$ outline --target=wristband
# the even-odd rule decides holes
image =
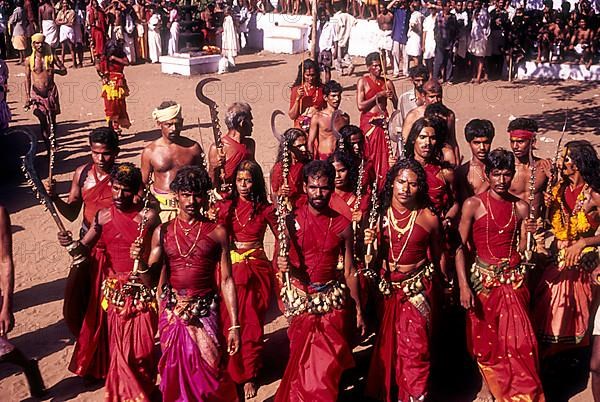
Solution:
[[[229,326],[228,331],[231,331],[236,329],[240,329],[242,327],[239,325],[234,325],[230,327]]]

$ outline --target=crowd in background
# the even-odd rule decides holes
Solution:
[[[380,31],[379,48],[387,53],[395,76],[406,75],[409,67],[415,64],[426,64],[432,76],[447,82],[464,79],[480,82],[490,78],[508,77],[508,70],[513,71],[517,62],[526,59],[542,62],[575,62],[589,66],[598,58],[599,16],[587,0],[583,0],[573,6],[566,0],[558,11],[548,3],[540,10],[515,7],[507,0],[492,0],[488,3],[478,0],[433,0],[424,3],[420,0],[394,0],[387,2],[344,0],[318,0],[319,47],[325,57],[340,70],[349,65],[347,49],[350,32],[359,18],[376,18]],[[161,55],[198,50],[221,51],[229,66],[235,65],[234,56],[247,45],[248,25],[254,14],[267,12],[310,13],[310,0],[281,0],[276,5],[264,0],[233,0],[184,4],[162,0],[117,0],[111,1],[81,0],[0,0],[0,57],[18,56],[21,64],[30,48],[29,37],[36,32],[43,33],[48,44],[64,57],[70,53],[73,67],[83,66],[84,49],[93,47],[100,38],[122,41],[130,63],[157,62]]]

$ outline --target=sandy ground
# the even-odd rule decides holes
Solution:
[[[73,349],[73,340],[62,319],[62,296],[69,263],[67,254],[57,243],[55,225],[27,188],[22,185],[16,163],[18,155],[23,153],[23,145],[1,139],[3,145],[0,149],[0,202],[8,207],[12,218],[16,272],[15,311],[16,325],[9,338],[28,355],[40,359],[40,367],[49,391],[48,399],[55,401],[72,400],[99,401],[103,399],[103,388],[89,389],[66,369]],[[503,83],[461,84],[445,88],[445,103],[456,112],[458,137],[462,141],[463,126],[472,118],[487,118],[494,122],[498,134],[494,146],[508,146],[505,130],[510,117],[524,115],[535,118],[541,128],[538,154],[548,157],[552,155],[563,122],[565,109],[569,110],[568,139],[588,138],[598,144],[597,130],[600,120],[599,99],[600,93],[593,84],[571,82],[551,83]],[[267,173],[270,169],[276,152],[276,142],[270,133],[269,118],[274,109],[287,110],[290,83],[295,76],[300,56],[256,54],[238,57],[238,71],[220,77],[222,82],[206,87],[222,108],[236,100],[245,100],[253,105],[257,158]],[[163,76],[157,64],[128,67],[126,73],[131,89],[128,106],[133,125],[123,136],[120,159],[139,163],[140,152],[145,145],[160,136],[149,113],[163,100],[174,99],[182,104],[185,121],[184,134],[208,146],[211,141],[208,110],[195,99],[194,90],[199,78]],[[87,136],[90,129],[104,124],[98,77],[91,67],[70,71],[66,77],[56,77],[61,93],[62,113],[59,117],[59,149],[55,167],[60,193],[66,193],[74,168],[88,161]],[[266,329],[266,369],[257,400],[266,400],[274,394],[285,365],[284,355],[287,345],[284,320],[273,312]],[[9,100],[13,113],[13,126],[35,124],[31,114],[23,110],[24,97],[24,68],[10,64],[11,71]],[[0,369],[0,399],[13,401],[26,399],[28,395],[24,377],[4,364]],[[336,77],[345,87],[341,108],[349,113],[353,122],[358,123],[358,113],[355,106],[356,79],[366,70],[362,65],[353,77]],[[576,383],[564,381],[564,388],[572,401],[591,401],[586,374]],[[411,88],[406,79],[395,82],[398,93]],[[40,176],[45,177],[46,158],[40,154],[38,161]],[[342,397],[347,400],[360,400],[351,389]],[[289,121],[282,117],[277,124],[281,131],[288,127]],[[359,363],[363,372],[368,361],[360,352]],[[470,400],[469,397],[449,397],[440,400]],[[80,220],[68,225],[75,233]]]

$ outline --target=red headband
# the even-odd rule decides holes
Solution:
[[[517,138],[521,139],[530,140],[534,138],[535,134],[534,132],[528,130],[520,129],[515,129],[517,130],[510,131],[509,134],[511,138]]]

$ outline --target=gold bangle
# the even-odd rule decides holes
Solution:
[[[234,325],[230,327],[229,326],[228,331],[231,331],[236,329],[240,329],[242,327],[239,325]]]

